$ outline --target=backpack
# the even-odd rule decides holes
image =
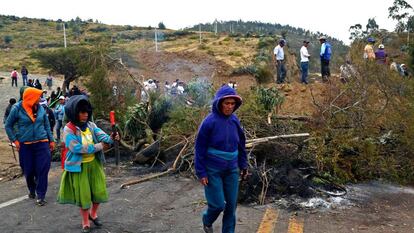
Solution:
[[[13,71],[11,75],[12,78],[17,78],[18,74],[17,76],[17,71]]]
[[[66,155],[69,149],[65,146],[65,142],[61,142],[61,167],[63,171],[64,169],[64,164],[66,159]],[[70,122],[66,124],[66,128],[67,127],[74,133],[76,133],[76,126],[71,122]]]

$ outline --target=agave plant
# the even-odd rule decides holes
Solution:
[[[284,97],[275,87],[269,88],[259,87],[257,90],[257,100],[264,108],[268,113],[268,123],[271,124],[271,118],[273,114],[273,113],[277,113],[284,101]]]

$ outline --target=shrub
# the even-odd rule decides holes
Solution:
[[[229,54],[227,55],[232,56],[238,56],[238,57],[242,56],[242,53],[239,51],[231,51],[227,53]]]
[[[253,75],[256,79],[258,83],[266,83],[272,80],[273,76],[272,70],[268,67],[264,65],[260,65],[255,64],[251,65],[240,67],[237,68],[232,71],[232,75],[236,75],[247,74]]]
[[[126,25],[125,27],[124,25],[124,30],[128,30],[126,31],[130,30],[133,30],[133,27],[130,25]]]
[[[200,44],[198,47],[198,49],[205,50],[209,49],[207,48],[209,47],[204,44]]]
[[[13,38],[13,37],[9,35],[5,35],[3,39],[5,44],[10,44],[12,42]]]
[[[162,30],[165,30],[166,28],[165,24],[162,22],[161,21],[158,25],[158,28]]]
[[[90,28],[89,31],[99,33],[97,32],[102,32],[109,31],[109,28],[108,28],[104,26],[98,25],[98,26],[94,28]]]

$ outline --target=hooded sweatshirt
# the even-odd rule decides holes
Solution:
[[[42,91],[34,88],[27,88],[23,94],[23,100],[18,102],[15,107],[13,107],[7,119],[5,127],[9,140],[14,141],[18,140],[20,142],[26,143],[42,141],[46,141],[53,142],[54,140],[51,130],[46,112],[38,103],[42,94]],[[14,131],[14,126],[17,122],[17,132]]]
[[[91,120],[92,111],[92,107],[89,102],[87,97],[83,95],[76,95],[71,97],[68,101],[65,106],[65,114],[71,123],[75,125],[76,130],[74,133],[71,128],[66,125],[63,131],[63,136],[66,148],[68,148],[68,151],[66,155],[66,159],[64,165],[66,171],[73,172],[81,172],[82,154],[90,154],[95,153],[96,157],[100,162],[104,162],[103,147],[100,142],[103,142],[111,144],[113,143],[109,135],[95,125]],[[85,124],[78,121],[79,107],[81,105],[88,105],[88,120]],[[82,144],[82,140],[81,131],[86,129],[87,126],[92,134],[93,142],[95,144]]]
[[[235,90],[227,85],[223,85],[217,92],[213,101],[212,107],[212,111],[203,121],[199,129],[195,146],[195,164],[196,174],[200,179],[206,177],[207,177],[206,167],[218,170],[231,170],[237,168],[244,169],[248,167],[245,146],[245,137],[243,129],[241,128],[239,120],[234,113],[229,116],[224,115],[220,110],[220,106],[223,100],[227,98],[234,98],[236,101],[235,111],[239,108],[242,102],[241,98],[237,95]]]

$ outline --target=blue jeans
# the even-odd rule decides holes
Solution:
[[[287,72],[286,67],[284,61],[282,61],[278,60],[277,63],[277,83],[283,83],[285,81],[286,73]]]
[[[36,193],[39,199],[44,199],[45,197],[48,185],[48,174],[50,169],[51,163],[51,155],[48,142],[37,142],[39,143],[27,144],[21,143],[19,154],[20,165],[23,171],[26,181],[26,183],[30,193]]]
[[[62,126],[63,123],[62,120],[57,120],[56,127],[56,136],[57,142],[60,142],[60,139],[61,133],[60,133]]]
[[[28,77],[27,75],[22,75],[22,78],[23,86],[26,86],[27,85],[27,81]]]
[[[207,201],[208,206],[207,210],[203,214],[203,224],[209,226],[213,225],[213,224],[220,214],[220,213],[224,211],[223,216],[222,229],[222,233],[235,233],[236,217],[237,197],[238,193],[239,177],[239,169],[227,170],[219,170],[207,168],[208,184],[205,188],[205,194]]]
[[[308,72],[309,62],[301,62],[301,69],[302,73],[301,80],[302,83],[308,84],[307,78],[308,74]]]

